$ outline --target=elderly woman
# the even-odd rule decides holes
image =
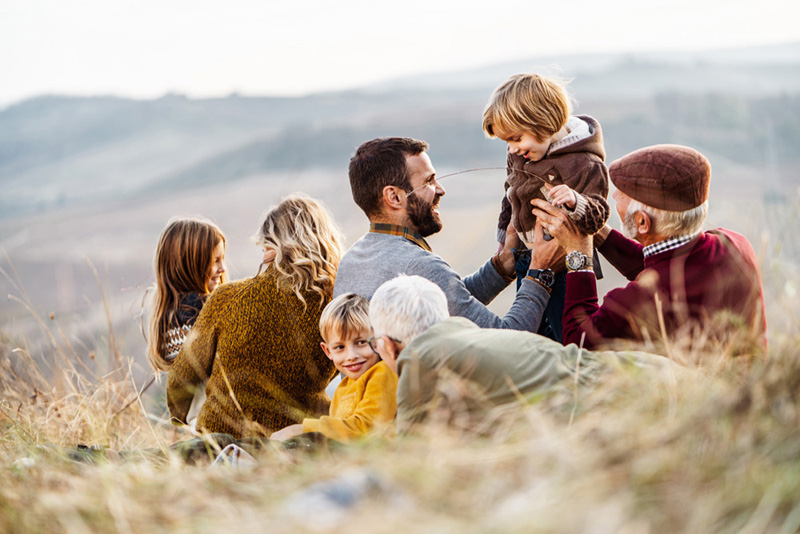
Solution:
[[[203,308],[192,331],[170,369],[167,386],[167,403],[174,424],[184,423],[195,390],[204,386],[208,398],[198,416],[197,430],[229,434],[237,438],[248,436],[266,436],[288,425],[327,413],[329,402],[325,389],[335,373],[334,366],[321,349],[318,325],[321,312],[331,298],[336,271],[341,255],[340,237],[332,219],[318,202],[303,195],[291,195],[268,212],[255,240],[264,250],[265,270],[252,278],[221,285],[211,296]]]

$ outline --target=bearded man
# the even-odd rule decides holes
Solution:
[[[621,339],[656,342],[695,348],[699,342],[723,342],[736,353],[756,353],[766,348],[766,319],[760,271],[754,250],[744,236],[723,228],[701,232],[706,216],[711,167],[708,160],[695,149],[677,145],[656,145],[635,151],[612,163],[609,168],[610,178],[617,191],[613,194],[625,235],[606,226],[594,238],[594,243],[610,263],[631,282],[624,287],[610,291],[599,306],[595,277],[591,267],[592,236],[583,235],[561,211],[544,201],[533,201],[533,212],[566,252],[568,272],[563,327],[564,343],[578,343],[590,348]],[[552,244],[546,243],[540,252],[546,255]]]
[[[536,331],[549,297],[549,286],[531,278],[524,280],[508,313],[501,318],[486,307],[515,278],[513,247],[519,247],[519,241],[513,229],[503,248],[474,273],[462,279],[442,258],[433,253],[425,238],[441,230],[442,224],[439,214],[439,204],[446,191],[436,179],[436,172],[427,153],[428,143],[410,138],[389,137],[363,142],[350,162],[349,175],[354,202],[363,210],[370,222],[369,232],[359,239],[346,253],[339,264],[333,297],[352,291],[369,299],[380,285],[400,274],[419,275],[438,285],[445,293],[450,314],[467,318],[480,327]],[[537,240],[543,242],[540,230]]]

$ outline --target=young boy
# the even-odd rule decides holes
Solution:
[[[498,225],[498,241],[505,243],[505,230],[511,221],[523,242],[532,243],[536,219],[532,212],[531,199],[543,198],[565,209],[583,232],[592,235],[603,227],[610,213],[607,201],[609,182],[600,124],[590,116],[571,116],[571,105],[564,84],[555,79],[533,74],[518,74],[511,77],[494,91],[483,113],[483,130],[490,137],[496,137],[508,143],[506,194],[503,200]],[[556,273],[533,271],[527,273],[530,251],[523,251],[517,262],[518,281],[527,275],[552,292],[538,333],[562,342],[562,318],[565,295],[566,266]],[[599,280],[602,276],[595,253],[594,268]]]
[[[371,348],[368,342],[370,336],[369,315],[369,301],[351,292],[338,297],[328,304],[321,314],[320,323],[320,332],[324,341],[321,345],[324,352],[332,361],[336,369],[344,375],[336,390],[330,406],[330,416],[324,416],[318,419],[304,419],[302,424],[291,425],[272,434],[270,439],[284,440],[309,432],[319,432],[331,439],[346,442],[365,436],[369,431],[381,426],[388,426],[394,419],[397,406],[396,399],[397,377]]]

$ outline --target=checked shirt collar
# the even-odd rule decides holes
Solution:
[[[649,245],[643,248],[643,254],[645,258],[657,254],[675,249],[687,243],[696,237],[700,233],[698,232],[693,235],[673,238]]]
[[[406,227],[385,223],[370,223],[370,232],[384,234],[400,236],[412,242],[428,252],[432,252],[432,249],[422,235],[417,232]]]

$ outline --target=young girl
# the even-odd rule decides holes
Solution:
[[[215,224],[205,219],[195,218],[176,218],[169,221],[160,237],[155,257],[156,286],[149,328],[148,359],[154,370],[167,372],[179,352],[207,297],[218,285],[227,281],[227,277],[224,259],[225,253],[225,236]]]

